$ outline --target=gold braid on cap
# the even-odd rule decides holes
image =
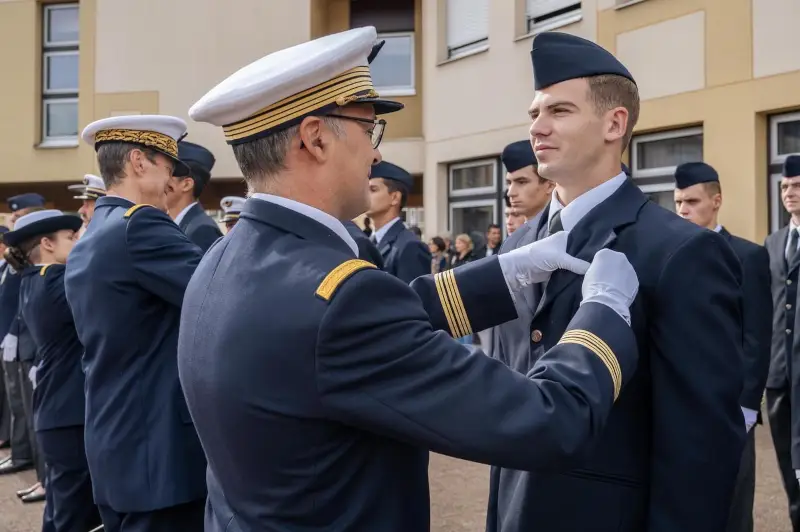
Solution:
[[[380,97],[373,87],[369,66],[360,66],[349,70],[333,78],[292,96],[287,97],[258,111],[246,119],[223,126],[223,130],[228,143],[239,141],[259,134],[306,115],[312,112],[332,104],[343,106],[368,98]]]
[[[95,136],[95,144],[102,142],[123,142],[140,144],[163,152],[175,158],[178,158],[178,152],[177,141],[170,136],[157,132],[121,129],[110,129],[99,131]]]

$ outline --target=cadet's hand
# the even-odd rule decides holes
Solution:
[[[582,286],[583,299],[581,303],[594,302],[604,304],[616,312],[630,324],[630,306],[638,293],[639,283],[636,273],[624,254],[607,249],[601,249],[595,256],[584,278]]]
[[[568,270],[578,274],[584,274],[589,268],[589,264],[585,261],[576,258],[569,255],[566,250],[568,237],[568,232],[563,231],[536,242],[497,256],[506,280],[512,292],[518,291],[531,284],[547,281],[553,271],[560,269]]]

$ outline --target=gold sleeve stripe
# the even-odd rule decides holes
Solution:
[[[341,264],[332,270],[322,281],[316,291],[316,295],[328,302],[342,283],[351,276],[358,271],[369,268],[376,268],[376,266],[368,261],[357,259],[351,259]]]
[[[40,276],[44,277],[46,273],[46,270],[49,268],[50,264],[47,264],[42,267],[40,271]]]
[[[455,338],[459,338],[472,333],[471,325],[468,318],[457,284],[453,270],[447,270],[447,271],[439,273],[434,276],[434,281],[444,313],[451,331],[451,335]]]
[[[596,354],[601,360],[607,368],[611,376],[614,389],[614,401],[618,398],[621,389],[622,381],[622,375],[620,366],[617,358],[607,343],[595,334],[585,330],[576,329],[567,331],[560,340],[558,344],[569,343],[580,345]]]
[[[134,214],[137,211],[143,207],[152,207],[156,208],[152,205],[146,204],[138,204],[131,207],[125,212],[124,217],[124,218],[128,218]]]

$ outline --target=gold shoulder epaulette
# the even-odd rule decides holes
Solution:
[[[124,217],[124,218],[128,218],[130,217],[137,211],[143,207],[151,207],[155,208],[155,206],[148,204],[138,204],[131,207],[125,212]]]
[[[377,267],[375,265],[367,261],[359,259],[351,259],[339,265],[326,275],[315,292],[317,296],[326,301],[330,301],[337,289],[351,276],[360,270]]]
[[[48,268],[49,268],[50,264],[43,266],[40,271],[40,276],[44,277]]]
[[[613,384],[615,402],[618,397],[621,390],[622,382],[622,372],[617,357],[605,341],[590,331],[578,329],[573,329],[564,333],[558,344],[570,343],[580,345],[597,355],[609,371]]]

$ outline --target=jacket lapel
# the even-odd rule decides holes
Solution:
[[[635,221],[641,208],[645,205],[648,199],[632,182],[626,181],[615,193],[595,207],[580,220],[570,233],[567,248],[568,253],[589,263],[600,249],[611,246],[615,242],[619,230]],[[559,270],[553,273],[545,288],[543,297],[541,297],[535,316],[549,307],[560,293],[584,277],[565,270]]]
[[[404,225],[401,219],[392,225],[379,243],[379,249],[382,257],[386,260],[392,249],[394,243],[404,229]]]
[[[202,208],[199,203],[197,203],[191,207],[181,221],[179,226],[181,230],[186,231],[194,220],[199,216],[202,211]]]
[[[258,222],[273,226],[287,233],[294,234],[304,239],[322,244],[345,252],[353,256],[353,251],[340,236],[323,224],[308,216],[274,203],[256,198],[250,198],[246,202],[240,215],[240,219]]]

